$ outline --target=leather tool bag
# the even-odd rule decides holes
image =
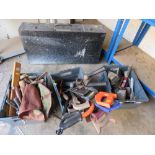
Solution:
[[[22,102],[19,109],[19,117],[23,119],[34,120],[38,120],[42,121],[45,120],[45,117],[41,110],[43,109],[43,107],[39,93],[36,87],[31,84],[27,84],[24,90],[24,94],[22,100]]]

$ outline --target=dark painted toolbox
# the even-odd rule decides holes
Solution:
[[[54,24],[36,23],[22,23],[19,29],[19,33],[25,50],[27,54],[29,61],[32,64],[61,64],[65,63],[84,64],[94,64],[99,62],[99,60],[101,53],[102,47],[106,33],[105,32],[102,25],[90,25],[80,24],[58,25]]]

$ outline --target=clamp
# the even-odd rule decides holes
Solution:
[[[69,102],[67,109],[68,109],[68,112],[73,112],[77,110],[81,111],[82,110],[86,109],[90,107],[89,101],[87,100],[83,103],[80,102],[76,96],[72,93],[71,94],[72,98]]]
[[[86,100],[91,100],[93,97],[94,99],[94,97],[97,93],[98,92],[95,88],[91,87],[84,87],[81,89],[77,89],[77,88],[71,91],[73,93],[82,98]]]
[[[86,109],[90,107],[89,101],[87,99],[86,102],[85,102],[81,104],[79,104],[73,103],[73,108],[76,110],[82,110]]]

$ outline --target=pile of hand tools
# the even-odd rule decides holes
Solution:
[[[91,118],[92,121],[95,126],[95,124],[100,124],[106,119],[102,119],[105,117],[106,118],[107,117],[107,113],[120,107],[119,103],[115,101],[117,98],[117,94],[114,94],[109,92],[105,92],[104,88],[108,85],[106,81],[102,81],[98,79],[98,77],[102,77],[104,72],[106,72],[106,67],[102,67],[89,74],[85,75],[82,79],[68,80],[60,80],[62,81],[57,83],[61,84],[59,86],[60,94],[64,104],[65,109],[64,107],[63,115],[61,121],[59,125],[59,129],[55,132],[58,134],[62,134],[64,129],[71,127],[71,126],[80,121],[86,118],[86,119]],[[101,125],[99,128],[97,125],[94,127],[96,128],[98,133],[99,133]]]
[[[12,77],[5,97],[5,101],[7,106],[5,106],[5,117],[11,116],[17,116],[22,119],[31,120],[35,120],[44,121],[48,119],[50,112],[56,110],[56,105],[60,104],[61,114],[60,123],[58,129],[56,130],[56,134],[62,134],[64,130],[72,126],[78,122],[84,119],[88,122],[92,122],[97,132],[100,133],[102,127],[105,126],[109,119],[109,114],[110,112],[119,108],[125,103],[136,102],[136,96],[134,90],[134,78],[131,76],[132,68],[130,67],[123,69],[117,66],[103,66],[92,72],[88,74],[79,74],[80,76],[76,75],[74,72],[72,76],[67,77],[68,73],[64,71],[65,78],[59,75],[52,75],[46,72],[42,74],[25,74],[21,73],[21,64],[15,63],[14,65]]]
[[[22,119],[30,120],[34,120],[45,121],[49,117],[49,113],[52,106],[53,101],[52,100],[51,90],[46,86],[46,78],[47,74],[46,72],[40,75],[35,75],[37,74],[32,75],[24,74],[20,73],[21,69],[21,64],[16,62],[14,65],[11,83],[10,84],[5,97],[5,102],[7,103],[5,107],[5,117],[10,117],[17,116]]]
[[[116,93],[117,95],[118,100],[122,102],[133,102],[135,101],[134,88],[134,79],[131,75],[129,78],[129,76],[132,70],[132,68],[130,65],[126,70],[122,70],[118,67],[115,67],[108,71],[108,77],[111,84],[112,90],[112,92]]]
[[[61,80],[59,88],[60,88],[60,94],[64,104],[64,109],[62,118],[57,131],[55,132],[58,134],[62,134],[64,129],[71,127],[71,126],[85,118],[90,118],[94,125],[97,132],[98,133],[100,133],[100,130],[108,119],[108,113],[121,107],[121,105],[125,103],[136,102],[135,98],[134,89],[134,80],[132,76],[129,76],[132,70],[131,66],[130,66],[125,69],[120,68],[122,67],[115,66],[111,67],[107,66],[104,66],[91,73],[86,75],[81,79],[77,79],[69,81]],[[98,75],[103,76],[103,72],[107,73],[108,80],[110,83],[111,90],[108,91],[104,89],[107,84],[104,80],[104,82],[99,80],[93,81],[93,79],[97,79]]]

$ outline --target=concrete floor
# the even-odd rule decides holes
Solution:
[[[101,134],[109,135],[110,134],[155,134],[155,105],[154,103],[155,99],[152,99],[147,103],[142,104],[135,108],[129,109],[122,109],[114,111],[110,114],[110,118],[107,124],[103,128]],[[103,64],[93,65],[77,65],[72,64],[68,65],[30,65],[28,62],[27,57],[28,56],[25,55],[18,57],[9,60],[0,65],[0,102],[1,104],[6,87],[8,81],[12,71],[12,66],[15,60],[22,64],[22,72],[42,72],[46,71],[54,73],[65,69],[77,67],[82,67],[86,72],[90,72],[96,68],[100,67]],[[31,134],[29,135],[38,134],[55,134],[55,131],[57,128],[60,120],[54,116],[51,116],[48,120],[47,122],[39,122],[31,123],[27,122],[24,124],[23,122],[21,125],[11,126],[12,129],[16,129],[16,133],[12,133],[15,134]],[[84,121],[78,123],[72,127],[64,131],[64,134],[75,135],[91,135],[97,134],[96,131],[91,122],[87,123],[84,119]]]
[[[113,111],[110,115],[110,119],[111,119],[115,120],[113,122],[109,121],[102,129],[101,135],[112,135],[133,134],[150,134],[154,135],[155,133],[155,118],[154,120],[155,115],[154,111],[155,109],[155,105],[153,100],[152,100],[148,103],[146,103],[136,108],[124,110],[119,110]],[[23,134],[46,134],[55,134],[55,130],[56,130],[60,120],[52,116],[46,123],[39,123],[24,125],[19,127]],[[64,133],[66,135],[97,135],[96,131],[91,122],[89,123],[88,123],[84,120],[83,122],[79,122],[79,123],[70,128],[65,130]]]

